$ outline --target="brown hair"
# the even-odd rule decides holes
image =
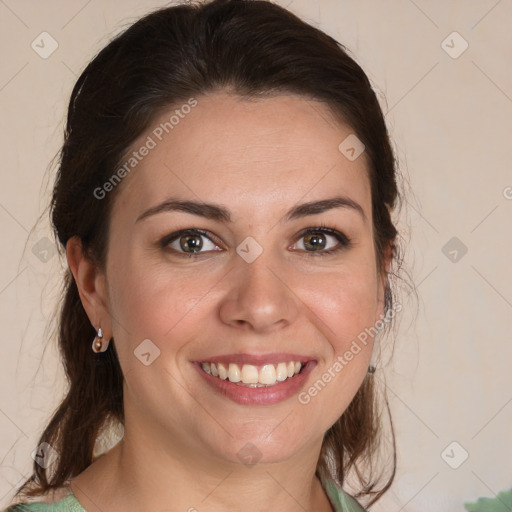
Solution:
[[[208,3],[171,6],[148,14],[112,40],[89,64],[76,82],[70,98],[65,135],[51,203],[51,217],[55,234],[63,248],[72,236],[78,236],[88,257],[103,269],[108,245],[108,220],[119,186],[99,201],[93,192],[113,175],[130,146],[163,110],[204,93],[223,89],[247,98],[284,93],[293,93],[324,102],[340,120],[350,126],[365,146],[371,189],[375,247],[378,269],[383,272],[386,253],[390,247],[394,263],[398,257],[396,239],[398,233],[389,215],[398,199],[395,161],[381,109],[366,75],[341,44],[283,8],[264,0],[214,0]],[[68,268],[59,320],[58,340],[69,385],[66,395],[40,438],[60,453],[58,459],[46,470],[34,461],[32,476],[19,488],[16,496],[33,497],[63,486],[67,480],[81,473],[92,463],[96,440],[112,419],[124,424],[123,397],[123,378],[113,339],[106,353],[92,353],[91,343],[96,333],[82,305],[73,276]],[[384,484],[382,471],[377,475],[376,452],[380,444],[381,414],[372,376],[367,376],[346,411],[326,433],[317,467],[317,474],[328,474],[342,486],[351,470],[356,474],[359,491],[355,497],[364,496],[372,504],[389,488],[395,475],[396,463],[395,439],[391,422],[392,458]],[[392,306],[392,293],[388,282],[385,293],[386,313]],[[384,402],[389,413],[389,405],[383,389]]]

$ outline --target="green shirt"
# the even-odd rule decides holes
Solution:
[[[51,504],[47,504],[42,502],[35,502],[27,504],[20,504],[7,508],[2,512],[86,512],[72,493],[59,501]],[[364,512],[364,510],[356,501],[337,486],[332,480],[321,478],[322,484],[336,512]]]

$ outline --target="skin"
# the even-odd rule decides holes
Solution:
[[[378,273],[374,251],[370,186],[364,154],[350,162],[337,147],[353,130],[335,121],[326,105],[290,94],[250,102],[223,91],[197,97],[198,104],[120,183],[109,224],[110,238],[104,272],[85,259],[76,236],[67,243],[67,258],[80,292],[81,299],[94,328],[102,327],[105,339],[114,338],[124,376],[125,434],[123,440],[72,481],[72,490],[87,511],[108,510],[208,511],[243,510],[295,512],[299,509],[324,512],[332,510],[326,495],[314,474],[324,434],[346,409],[366,375],[372,349],[372,340],[306,405],[299,403],[297,395],[274,405],[241,405],[209,388],[191,363],[213,354],[290,352],[316,359],[316,365],[301,391],[319,379],[365,328],[374,325],[384,312],[385,273]],[[171,197],[219,204],[231,211],[231,224],[183,212],[167,211],[136,221],[143,212]],[[323,225],[338,230],[351,239],[351,245],[323,257],[306,248],[302,230]],[[203,251],[197,259],[179,255],[179,240],[163,248],[159,240],[184,228],[204,229],[216,237],[212,242],[203,237]],[[297,204],[331,198],[337,194],[347,197],[361,205],[364,217],[354,208],[337,208],[289,221],[283,215]],[[250,235],[264,250],[254,262],[248,263],[236,253],[236,247]],[[133,353],[144,339],[149,339],[161,350],[160,356],[146,367]],[[262,453],[257,465],[243,466],[236,453],[249,442]],[[326,235],[327,249],[340,243],[331,235]],[[132,147],[139,148],[151,133],[149,129]],[[170,115],[166,112],[152,127]]]

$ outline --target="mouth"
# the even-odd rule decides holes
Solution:
[[[242,405],[271,405],[289,399],[296,394],[306,385],[309,375],[317,364],[317,360],[296,354],[284,353],[262,355],[236,354],[217,356],[213,355],[202,360],[191,361],[204,382],[216,393]]]
[[[200,364],[203,371],[208,374],[221,380],[227,380],[234,384],[254,388],[274,386],[298,375],[303,369],[306,363],[298,361],[291,360],[277,363],[269,363],[261,365],[214,362],[201,362]]]

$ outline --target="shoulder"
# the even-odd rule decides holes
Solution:
[[[76,499],[74,495],[71,494],[56,502],[51,503],[43,502],[22,503],[11,506],[1,512],[85,512],[85,510]]]

